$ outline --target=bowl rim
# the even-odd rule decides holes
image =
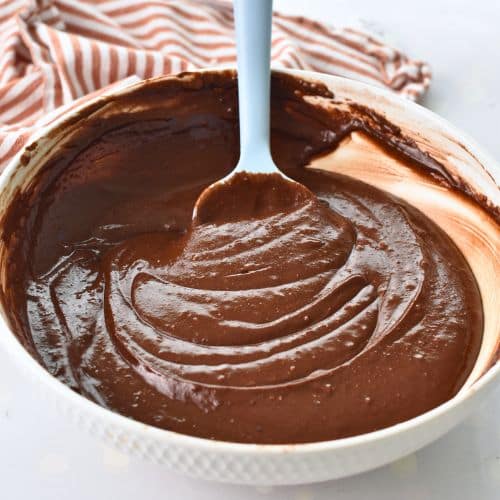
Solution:
[[[344,450],[366,444],[385,440],[433,421],[452,410],[495,381],[500,382],[500,364],[498,360],[481,375],[471,385],[442,404],[416,417],[385,428],[367,433],[344,438],[317,442],[281,444],[265,444],[243,443],[206,439],[152,426],[125,416],[99,405],[74,391],[52,375],[30,355],[21,344],[4,318],[0,314],[0,342],[22,368],[56,395],[67,400],[71,405],[76,406],[86,414],[92,413],[94,417],[103,420],[109,425],[117,427],[134,435],[141,434],[144,438],[161,441],[165,445],[178,445],[188,448],[194,448],[213,453],[230,453],[234,455],[293,455]],[[492,177],[498,186],[500,175],[500,166],[484,148],[478,145],[474,139],[432,111],[415,102],[403,98],[388,90],[347,78],[312,71],[278,68],[273,68],[274,72],[289,74],[308,80],[318,81],[330,86],[336,82],[354,91],[362,91],[377,97],[382,97],[397,105],[401,105],[414,116],[419,116],[437,125],[439,129],[460,140]],[[172,78],[178,75],[167,75],[138,81],[86,101],[81,105],[69,109],[49,124],[39,128],[9,163],[0,175],[0,190],[4,190],[19,165],[22,155],[36,142],[82,111],[109,97],[125,94],[152,81]],[[232,67],[216,67],[197,70],[189,73],[200,73],[236,69]]]

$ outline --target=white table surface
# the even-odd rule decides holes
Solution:
[[[384,468],[343,480],[297,487],[258,488],[215,484],[182,477],[157,466],[130,459],[86,435],[80,435],[37,395],[27,392],[28,383],[16,375],[16,368],[4,353],[0,350],[0,498],[7,500],[128,499],[184,499],[244,500],[265,498],[295,500],[331,499],[340,500],[376,499],[393,500],[491,500],[500,498],[500,391],[472,417],[443,438],[419,452]],[[308,16],[334,24],[354,23],[369,28],[412,55],[430,62],[434,73],[434,82],[424,104],[472,135],[500,160],[500,0],[422,0],[411,2],[390,0],[275,0],[277,10]]]

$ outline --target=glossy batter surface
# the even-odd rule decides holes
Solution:
[[[370,130],[396,152],[412,147],[397,141],[397,130],[381,128],[371,117],[328,114],[305,101],[291,82],[273,81],[273,156],[280,167],[315,193],[320,202],[299,196],[284,204],[279,191],[264,189],[255,179],[243,177],[223,205],[229,209],[190,224],[194,202],[204,187],[229,172],[238,157],[234,81],[227,76],[197,85],[161,84],[148,94],[140,91],[113,105],[129,111],[88,123],[68,149],[49,163],[26,191],[21,193],[4,222],[10,242],[10,295],[3,297],[14,326],[24,344],[50,372],[79,393],[112,410],[159,427],[206,438],[252,443],[297,443],[345,437],[379,429],[420,414],[451,398],[464,382],[477,356],[482,333],[482,311],[479,290],[464,258],[447,235],[422,214],[404,202],[352,178],[301,168],[310,156],[335,147],[343,135],[354,128]],[[156,98],[169,101],[170,111],[142,111],[132,116],[129,106]],[[415,155],[409,160],[437,175],[429,159]]]

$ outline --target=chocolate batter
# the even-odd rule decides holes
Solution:
[[[479,352],[483,321],[481,301],[476,282],[465,260],[448,236],[424,215],[401,200],[350,177],[303,168],[312,156],[331,150],[352,130],[363,130],[390,150],[443,183],[452,184],[443,169],[380,117],[355,105],[335,108],[333,98],[325,88],[281,76],[273,76],[272,153],[279,167],[311,190],[319,199],[261,188],[262,179],[241,175],[232,195],[226,192],[223,207],[192,222],[193,204],[204,187],[227,174],[239,158],[234,74],[224,73],[160,81],[95,107],[81,117],[81,128],[16,198],[3,220],[4,238],[9,245],[7,272],[8,290],[1,299],[20,340],[48,371],[80,394],[114,411],[155,426],[204,438],[251,443],[299,443],[340,438],[376,430],[419,415],[451,398],[463,384]],[[304,96],[313,94],[332,106],[314,104]]]

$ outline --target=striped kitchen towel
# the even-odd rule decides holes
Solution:
[[[74,106],[75,100],[88,98],[89,94],[103,92],[103,88],[123,83],[123,79],[133,76],[145,78],[204,67],[229,65],[235,62],[232,4],[223,0],[186,0],[180,1],[158,0],[0,0],[0,171],[30,137],[31,133],[54,116],[54,111]],[[430,72],[427,64],[410,59],[399,51],[360,31],[349,28],[335,28],[304,18],[274,13],[272,59],[275,66],[306,69],[345,76],[388,88],[411,99],[418,99],[430,84]]]

